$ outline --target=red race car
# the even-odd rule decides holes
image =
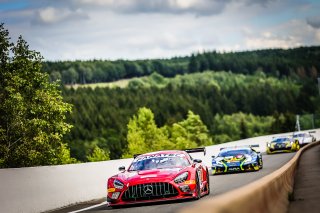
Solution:
[[[188,153],[195,152],[205,152],[205,148],[198,148],[181,151],[177,150],[160,151],[133,156],[136,157],[126,171],[124,166],[119,168],[120,173],[108,179],[108,191],[107,200],[110,206],[116,206],[130,204],[162,201],[193,198],[198,199],[201,197],[210,193],[209,178],[208,168],[202,164],[201,160],[192,158]]]

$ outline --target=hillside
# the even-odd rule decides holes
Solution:
[[[111,159],[121,158],[128,148],[128,126],[131,119],[135,118],[140,109],[147,108],[154,117],[155,124],[159,130],[169,141],[172,136],[174,127],[185,122],[190,111],[199,117],[208,130],[207,134],[212,144],[220,143],[243,138],[266,134],[291,131],[295,128],[295,119],[297,114],[301,115],[301,127],[305,129],[320,125],[320,102],[317,84],[317,79],[320,68],[320,46],[289,49],[273,49],[239,52],[219,53],[214,51],[194,54],[190,56],[167,59],[162,59],[127,61],[123,60],[113,61],[94,60],[90,61],[78,61],[44,62],[43,69],[50,74],[51,80],[61,79],[62,84],[66,85],[63,90],[64,99],[73,105],[73,112],[68,117],[68,122],[73,125],[71,132],[64,137],[70,147],[72,156],[81,161],[87,161],[91,153],[98,147],[109,153]]]
[[[208,133],[212,139],[212,143],[216,144],[248,137],[295,130],[295,115],[319,112],[319,100],[316,81],[311,78],[287,77],[278,78],[269,76],[260,71],[252,75],[236,74],[224,71],[220,72],[206,71],[206,72],[181,75],[171,78],[166,78],[156,73],[149,76],[130,80],[127,87],[117,87],[65,89],[63,95],[66,101],[73,104],[73,113],[68,117],[68,121],[75,126],[65,138],[68,142],[73,156],[80,160],[85,161],[90,152],[97,146],[109,152],[112,159],[121,157],[127,149],[127,126],[130,121],[142,107],[147,107],[153,112],[156,125],[169,135],[172,126],[185,120],[189,110],[199,116],[208,129]],[[305,121],[300,124],[304,128],[311,128],[310,116],[308,114]],[[314,123],[319,126],[319,119]]]
[[[173,77],[179,74],[201,72],[207,70],[222,71],[222,70],[245,74],[252,74],[257,71],[261,71],[269,75],[276,77],[297,75],[301,77],[311,77],[316,78],[320,68],[320,46],[312,46],[310,47],[303,47],[291,49],[272,49],[249,51],[220,53],[215,51],[193,54],[190,56],[167,59],[139,60],[134,61],[120,60],[114,61],[102,60],[80,61],[66,61],[50,62],[48,61],[43,63],[43,70],[49,73],[51,80],[61,79],[63,84],[80,84],[106,82],[110,82],[122,79],[129,79],[135,77],[147,76],[155,72],[165,77]]]

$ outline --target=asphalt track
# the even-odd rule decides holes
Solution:
[[[199,200],[209,199],[215,196],[250,183],[266,175],[267,175],[281,167],[293,157],[295,153],[282,153],[278,154],[268,155],[264,154],[263,157],[264,166],[262,170],[256,172],[252,172],[229,174],[210,176],[210,187],[211,191],[210,195],[204,197]],[[156,203],[145,205],[133,205],[117,208],[112,208],[107,206],[107,204],[81,212],[92,213],[139,213],[150,212],[154,213],[173,212],[177,212],[184,208],[188,208],[189,205],[195,205],[200,201],[189,200],[187,201],[180,201],[166,202]],[[72,207],[55,211],[54,213],[72,212],[91,205],[86,204],[88,205],[84,205],[72,206]],[[99,203],[92,203],[92,205]]]

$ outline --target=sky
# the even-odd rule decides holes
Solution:
[[[314,0],[0,0],[0,21],[9,32],[14,43],[20,34],[28,43],[31,49],[39,51],[45,59],[50,61],[67,60],[89,60],[96,59],[109,60],[126,59],[130,60],[158,58],[169,58],[177,56],[188,56],[194,53],[214,50],[220,52],[241,51],[271,48],[292,48],[302,46],[320,45],[320,0]]]

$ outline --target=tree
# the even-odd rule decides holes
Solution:
[[[195,54],[192,54],[190,58],[190,61],[188,65],[188,69],[189,73],[193,73],[199,71],[199,63],[197,57],[196,58]]]
[[[50,76],[50,80],[53,82],[56,81],[61,80],[62,76],[61,76],[60,72],[56,71],[52,71],[54,72],[51,72]]]
[[[169,149],[173,148],[173,144],[169,141],[165,133],[155,124],[154,115],[150,109],[144,107],[139,109],[137,115],[134,115],[132,119],[130,119],[128,126],[127,140],[128,142],[128,150],[124,153],[123,157],[132,157],[133,154],[138,154],[165,149]]]
[[[200,146],[205,146],[212,145],[212,140],[209,135],[209,132],[206,125],[203,123],[199,115],[194,114],[193,112],[189,110],[188,112],[187,119],[177,123],[178,124],[174,125],[173,131],[177,131],[181,133],[177,138],[177,132],[173,132],[172,135],[175,135],[176,138],[180,140],[181,141],[177,141],[178,144],[183,144],[190,146],[190,145],[195,146],[193,145]],[[195,148],[193,147],[183,147],[186,148]],[[184,142],[182,143],[182,138],[184,138]]]
[[[240,134],[240,138],[243,139],[248,138],[249,135],[248,132],[247,126],[245,122],[244,118],[241,118],[240,125],[240,129],[241,133]]]
[[[95,146],[92,153],[87,157],[88,161],[92,162],[103,161],[110,160],[109,153],[102,149],[97,146]]]
[[[58,83],[50,83],[48,74],[41,71],[42,57],[38,52],[30,50],[26,42],[20,37],[15,45],[11,43],[8,30],[4,29],[4,25],[0,24],[0,61],[1,59],[0,69],[0,167],[18,167],[59,164],[76,162],[70,157],[70,153],[66,145],[62,141],[62,137],[70,130],[71,126],[65,122],[66,117],[66,113],[71,112],[71,105],[64,102],[62,98]]]
[[[175,145],[175,149],[182,149],[195,148],[198,146],[196,142],[191,140],[190,139],[187,129],[180,125],[181,124],[174,123],[171,130],[171,140]]]
[[[66,84],[75,84],[78,80],[79,76],[75,69],[71,67],[67,70],[62,71],[62,75],[63,83]]]

